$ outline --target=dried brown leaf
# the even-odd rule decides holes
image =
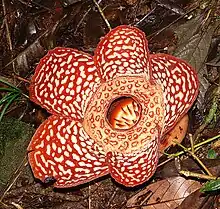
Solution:
[[[17,67],[19,72],[21,71],[25,72],[29,70],[30,68],[31,59],[32,60],[36,59],[36,57],[42,57],[44,54],[44,49],[42,45],[40,43],[38,38],[37,40],[28,47],[23,51],[16,57]]]
[[[200,188],[201,188],[201,184],[199,182],[192,180],[186,180],[185,178],[181,177],[174,177],[172,178],[167,178],[169,179],[159,181],[150,185],[145,189],[138,193],[128,200],[127,205],[128,209],[130,207],[134,208],[139,206],[141,205],[143,209],[173,209],[178,207],[182,202],[185,198]]]
[[[215,196],[211,196],[203,194],[198,190],[197,190],[187,197],[186,198],[182,203],[177,209],[214,209],[218,208],[214,206],[216,204],[213,202],[217,201],[217,197]]]
[[[172,177],[179,176],[179,170],[187,170],[191,172],[198,173],[202,174],[204,172],[200,169],[202,168],[191,158],[178,160],[177,157],[175,161],[171,161],[158,167],[156,172],[154,176],[155,179],[164,179]],[[200,159],[203,163],[209,170],[214,176],[219,176],[220,172],[220,159],[214,159],[200,158]]]
[[[178,41],[176,49],[174,53],[174,55],[183,59],[189,62],[197,71],[199,76],[200,86],[200,91],[198,99],[197,106],[201,109],[204,103],[204,99],[205,93],[209,85],[208,81],[205,79],[204,75],[207,75],[207,71],[206,66],[205,64],[212,38],[214,32],[216,28],[219,23],[211,24],[208,25],[207,28],[202,28],[203,24],[202,19],[201,17],[197,17],[184,24],[179,26],[180,27],[176,29],[176,33],[178,37]]]

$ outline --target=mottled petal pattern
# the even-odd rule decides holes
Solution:
[[[148,46],[147,41],[143,32],[137,28],[131,26],[127,26],[123,25],[124,26],[119,26],[113,29],[106,35],[101,40],[96,49],[94,59],[95,64],[100,73],[101,78],[106,81],[107,80],[112,79],[119,75],[139,74],[144,73],[147,75],[149,74],[149,57]]]
[[[63,48],[59,47],[49,51],[47,55],[41,59],[37,67],[34,75],[31,82],[30,89],[30,96],[31,100],[40,105],[46,109],[52,114],[65,116],[74,119],[78,120],[82,119],[86,108],[91,97],[96,90],[99,85],[100,79],[98,76],[96,68],[94,64],[92,56],[74,49],[67,48]]]
[[[111,152],[107,153],[107,160],[109,164],[109,170],[112,177],[119,183],[124,185],[128,187],[133,187],[141,184],[148,180],[154,173],[157,167],[158,159],[158,136],[154,136],[150,142],[141,150],[128,154],[124,154],[113,152]]]
[[[164,134],[168,132],[183,116],[189,109],[195,100],[197,96],[198,92],[198,79],[197,74],[193,68],[183,60],[177,58],[170,55],[164,54],[156,54],[154,55],[150,55],[152,67],[152,78],[158,82],[162,84],[164,93],[165,113],[165,117]]]
[[[69,187],[78,185],[92,180],[104,175],[108,174],[108,167],[106,163],[105,155],[101,147],[98,146],[87,134],[80,123],[62,117],[54,116],[50,116],[37,130],[28,148],[28,156],[31,167],[35,177],[38,178],[44,182],[47,178],[52,178],[56,179],[55,187]]]

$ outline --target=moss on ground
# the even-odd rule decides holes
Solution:
[[[35,130],[30,125],[20,121],[14,118],[9,118],[5,117],[0,123],[0,191],[4,187],[10,178],[14,173],[21,163],[24,158],[26,154],[26,150],[29,142]]]

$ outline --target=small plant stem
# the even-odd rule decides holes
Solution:
[[[74,32],[74,34],[75,36],[77,32],[79,28],[79,27],[83,22],[85,18],[89,13],[92,9],[94,7],[90,7],[83,16],[78,23]],[[100,0],[96,3],[99,5],[102,1],[103,0]]]
[[[220,138],[220,134],[218,135],[213,137],[197,144],[194,146],[195,151],[199,149],[195,149],[195,148],[199,148],[204,145],[209,143],[219,138]],[[163,153],[169,157],[167,158],[172,158],[177,157],[185,153],[185,151],[180,151],[180,152],[173,154]],[[191,149],[192,148],[187,148],[185,149],[190,151]]]
[[[94,4],[95,4],[99,11],[99,13],[100,13],[108,28],[110,31],[112,29],[109,22],[108,21],[103,12],[101,8],[97,2],[96,0],[93,0]]]
[[[23,93],[22,92],[22,96],[26,97],[24,98],[30,99],[29,96]]]
[[[22,81],[26,83],[30,83],[30,81],[26,79],[16,75],[13,76],[18,80]]]
[[[195,153],[194,144],[193,138],[192,135],[193,134],[189,134],[190,143],[191,145],[192,153]]]
[[[4,207],[9,208],[9,206],[4,203],[1,201],[0,200],[0,205],[1,203]]]
[[[213,180],[220,179],[218,178],[217,177],[203,174],[196,173],[188,171],[182,170],[180,171],[179,172],[179,173],[187,177],[195,177],[200,179]]]
[[[20,209],[24,209],[18,204],[13,202],[11,203],[15,208]]]
[[[211,173],[199,158],[191,151],[190,151],[182,145],[179,143],[175,141],[176,144],[182,148],[194,158],[200,165],[205,171],[209,176],[213,176]]]
[[[170,158],[168,158],[168,159],[163,162],[160,163],[160,165],[159,163],[157,167],[163,166],[165,164],[174,159]]]
[[[3,12],[4,17],[5,17],[3,21],[5,25],[6,33],[6,37],[10,51],[11,51],[11,59],[12,57],[13,48],[12,43],[11,37],[8,21],[8,16],[6,6],[5,0],[2,0],[2,4]],[[15,73],[15,65],[16,64],[12,63],[13,70]]]

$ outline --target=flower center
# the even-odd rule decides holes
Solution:
[[[135,126],[137,123],[140,117],[141,111],[141,107],[139,103],[133,98],[128,96],[122,96],[112,101],[107,111],[107,119],[109,123],[112,127],[113,129],[126,130],[131,128]]]
[[[107,82],[102,83],[95,94],[91,98],[85,113],[83,123],[83,127],[86,132],[97,144],[103,148],[105,154],[109,152],[127,153],[131,153],[139,150],[146,146],[150,142],[157,132],[159,133],[163,125],[164,112],[163,91],[160,84],[158,84],[153,81],[149,80],[144,76],[126,76],[124,77],[118,77]]]

